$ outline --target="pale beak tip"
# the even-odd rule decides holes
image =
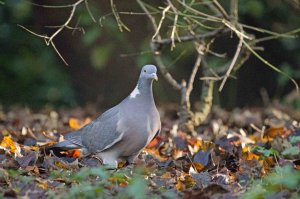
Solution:
[[[157,81],[158,81],[158,77],[156,73],[152,73],[152,78]]]

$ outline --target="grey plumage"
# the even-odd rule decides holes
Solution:
[[[160,132],[161,126],[160,117],[155,105],[152,89],[152,83],[155,78],[157,81],[157,68],[153,65],[145,65],[141,71],[137,85],[130,95],[117,105],[108,110],[90,123],[77,131],[66,134],[63,141],[49,147],[48,150],[55,149],[61,150],[76,149],[81,149],[83,155],[96,154],[103,160],[103,162],[111,167],[116,168],[117,166],[117,159],[122,158],[126,160],[131,164],[134,160],[147,144]]]

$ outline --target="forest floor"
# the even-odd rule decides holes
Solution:
[[[135,165],[126,166],[120,161],[118,170],[107,170],[95,157],[77,158],[77,151],[69,152],[58,157],[53,154],[44,154],[43,147],[57,142],[63,134],[79,128],[98,115],[93,107],[64,110],[45,109],[37,111],[33,111],[27,108],[13,107],[7,110],[0,109],[0,198],[138,198],[274,198],[299,198],[300,192],[300,111],[274,105],[269,107],[238,109],[228,111],[215,107],[206,122],[197,128],[198,136],[191,136],[179,130],[176,124],[176,112],[172,110],[161,110],[162,122],[162,133],[154,140],[148,146],[140,155]]]

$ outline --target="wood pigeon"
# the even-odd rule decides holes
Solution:
[[[64,151],[74,149],[80,149],[83,156],[94,154],[101,158],[105,164],[112,168],[117,168],[118,160],[119,158],[124,159],[131,164],[138,155],[161,130],[161,123],[159,113],[156,107],[153,96],[152,87],[153,80],[158,80],[156,67],[152,64],[143,66],[136,86],[129,96],[115,106],[105,112],[90,123],[78,130],[64,135],[64,141],[55,144],[46,148],[46,151]]]

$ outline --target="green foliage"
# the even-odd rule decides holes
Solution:
[[[298,142],[300,142],[300,136],[290,136],[289,139],[292,144],[294,144]]]
[[[105,44],[107,45],[99,46],[98,46],[92,49],[90,57],[91,64],[96,68],[98,69],[102,69],[106,64],[111,57],[111,55],[113,51],[113,45],[109,44]]]
[[[70,184],[70,188],[63,186],[56,189],[57,191],[48,190],[48,197],[51,198],[106,198],[110,197],[126,199],[133,198],[138,199],[149,198],[148,191],[149,191],[148,184],[149,184],[145,177],[142,173],[144,169],[138,168],[133,170],[123,169],[116,171],[108,170],[103,166],[99,168],[89,168],[85,167],[81,168],[78,172],[70,171],[59,171],[55,170],[50,174],[50,178],[54,180],[58,178],[63,179],[68,184]],[[176,197],[175,193],[170,191],[162,192],[158,191],[156,195],[151,195],[151,198],[172,198]],[[126,186],[120,186],[120,183],[124,183]],[[67,189],[69,191],[61,191]]]
[[[86,33],[82,35],[82,42],[85,46],[89,48],[89,59],[91,64],[94,68],[99,70],[103,69],[107,65],[108,61],[114,58],[113,56],[117,56],[114,53],[120,46],[125,47],[129,45],[126,40],[125,35],[118,31],[118,27],[113,20],[113,15],[106,17],[101,17],[101,24],[94,23],[91,19],[91,16],[87,13],[85,9],[81,10],[80,17],[80,25],[84,27]],[[102,35],[108,36],[112,38],[106,38],[107,42],[103,42],[99,45]],[[92,9],[97,16],[100,15],[99,10]],[[117,42],[114,41],[117,40]]]
[[[65,104],[69,105],[74,104],[74,95],[69,75],[66,71],[68,69],[63,65],[56,61],[54,53],[51,49],[44,45],[43,41],[25,32],[15,25],[19,23],[25,24],[31,17],[31,5],[24,1],[7,1],[6,5],[0,7],[0,35],[0,58],[1,62],[0,85],[0,103],[6,104],[21,103],[29,104],[37,106],[47,104],[45,103],[58,104]]]
[[[264,6],[262,1],[257,0],[253,0],[249,1],[245,0],[243,1],[239,1],[240,5],[240,14],[245,15],[250,15],[256,18],[261,18],[261,17],[263,14],[264,10]]]
[[[258,146],[254,147],[251,151],[252,152],[261,154],[260,158],[261,157],[262,158],[272,156],[278,156],[278,151],[275,151],[277,150],[270,148],[272,149],[266,149],[265,147]]]
[[[293,193],[297,193],[297,189],[299,189],[300,179],[300,172],[296,170],[295,170],[290,166],[286,166],[282,167],[276,167],[274,172],[269,175],[262,180],[258,181],[255,181],[252,186],[241,198],[248,199],[266,198],[268,197],[272,198],[272,194],[274,196],[276,196],[274,195],[281,191],[288,190],[291,198]]]
[[[292,147],[285,149],[282,153],[282,155],[287,156],[292,156],[300,154],[300,150],[299,147],[295,146],[292,146]]]

